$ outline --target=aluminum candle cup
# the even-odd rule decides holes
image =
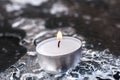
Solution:
[[[81,50],[81,46],[82,44],[80,40],[72,37],[63,37],[63,38],[60,43],[60,45],[58,48],[58,42],[55,37],[54,38],[50,38],[43,41],[37,44],[36,49],[36,50],[38,53],[38,57],[39,63],[42,69],[49,71],[56,72],[64,72],[69,69],[69,68],[74,67],[80,62]]]

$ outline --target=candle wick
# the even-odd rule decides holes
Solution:
[[[60,46],[60,42],[62,41],[58,41],[58,49]]]

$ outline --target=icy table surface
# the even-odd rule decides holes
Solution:
[[[120,76],[119,77],[120,65],[120,60],[119,56],[117,57],[113,56],[108,49],[106,49],[102,51],[96,51],[91,49],[87,49],[86,46],[87,45],[86,42],[82,36],[76,34],[74,29],[69,27],[65,28],[61,28],[61,31],[63,31],[63,35],[67,35],[75,37],[81,40],[82,40],[83,45],[82,46],[82,53],[81,51],[82,56],[80,59],[81,62],[74,68],[69,69],[67,72],[63,73],[55,74],[47,72],[41,69],[38,63],[39,62],[37,57],[37,53],[35,50],[35,44],[36,44],[41,41],[49,37],[55,36],[53,35],[58,31],[57,29],[51,30],[44,29],[40,33],[38,29],[39,34],[35,34],[34,32],[35,28],[34,29],[32,25],[31,30],[31,35],[35,35],[27,38],[27,36],[21,43],[22,45],[27,47],[28,49],[28,50],[27,54],[22,57],[19,61],[6,70],[4,72],[0,73],[0,80],[119,80]],[[29,20],[27,23],[30,21],[29,26],[31,22],[36,20]],[[21,29],[26,27],[22,25]],[[25,22],[27,21],[26,19]],[[30,39],[33,38],[32,40]],[[33,33],[32,31],[33,29]],[[28,33],[29,35],[29,32]]]

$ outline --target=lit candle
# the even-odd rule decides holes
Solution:
[[[37,44],[36,49],[36,50],[39,54],[38,55],[39,61],[41,68],[42,68],[48,71],[63,72],[70,68],[75,66],[75,64],[76,66],[79,61],[80,63],[80,56],[81,46],[82,44],[80,40],[76,38],[64,36],[62,39],[62,34],[59,30],[57,36],[57,37],[57,40],[56,37],[55,37],[47,39]]]

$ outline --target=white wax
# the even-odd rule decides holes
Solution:
[[[81,47],[82,44],[81,41],[75,38],[71,37],[63,37],[62,41],[61,39],[60,47],[58,49],[58,40],[54,37],[55,38],[51,38],[43,41],[38,44],[36,48],[36,51],[40,54],[48,56],[57,56],[62,55],[69,54],[77,50]]]

